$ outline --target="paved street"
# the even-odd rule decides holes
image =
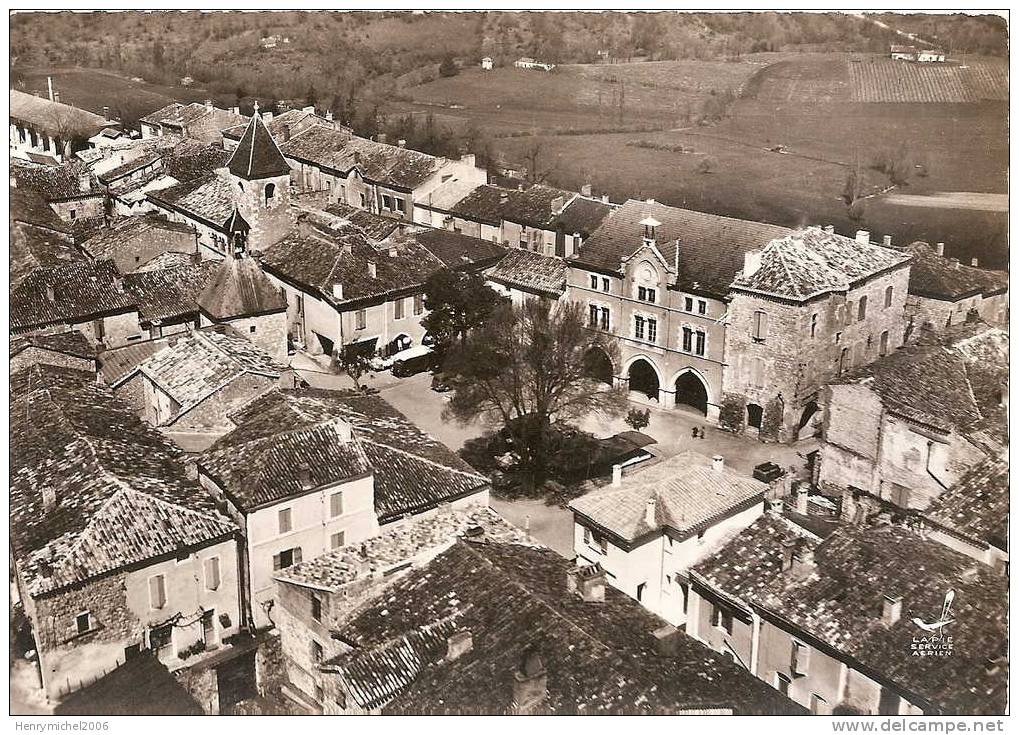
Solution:
[[[761,443],[748,438],[736,436],[706,424],[702,416],[679,409],[668,410],[651,407],[651,424],[643,430],[659,442],[650,448],[659,456],[670,457],[688,449],[707,456],[721,454],[728,465],[741,473],[749,475],[758,463],[772,461],[785,468],[803,465],[806,453],[817,447],[814,441],[802,442],[794,446]],[[481,435],[485,428],[478,422],[463,427],[454,422],[444,422],[441,415],[450,393],[440,394],[430,389],[431,375],[424,373],[405,379],[393,379],[385,372],[388,384],[381,388],[381,395],[420,427],[455,451],[461,448],[466,440]],[[509,521],[520,528],[528,528],[534,538],[566,557],[573,557],[573,529],[572,514],[560,507],[547,505],[541,500],[506,500],[493,498],[492,506]],[[629,429],[622,418],[612,419],[592,416],[581,423],[581,428],[603,438]],[[692,439],[692,430],[695,426],[705,428],[705,439]]]

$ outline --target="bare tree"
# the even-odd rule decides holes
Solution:
[[[522,154],[527,170],[527,180],[531,183],[544,183],[557,168],[557,161],[549,162],[547,151],[543,142],[536,137],[532,137],[523,150]]]

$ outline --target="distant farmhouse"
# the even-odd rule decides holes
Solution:
[[[892,45],[890,48],[890,57],[895,60],[913,61],[926,63],[937,62],[942,63],[946,61],[946,52],[942,49],[920,49],[911,45]]]
[[[484,70],[493,70],[493,59],[490,57],[484,57],[481,61],[481,68]]]
[[[555,64],[536,61],[535,59],[527,57],[522,57],[515,62],[514,67],[522,69],[536,69],[550,72],[556,68]]]

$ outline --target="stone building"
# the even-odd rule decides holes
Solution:
[[[823,427],[818,483],[823,493],[842,497],[842,514],[852,519],[890,508],[920,512],[988,455],[997,455],[1007,445],[1005,395],[1008,371],[1008,334],[1002,330],[979,325],[963,326],[963,334],[942,336],[927,343],[906,348],[835,380],[823,393]]]
[[[904,250],[912,256],[905,314],[907,323],[908,341],[917,341],[925,330],[941,332],[968,321],[982,321],[991,325],[1008,325],[1008,272],[978,269],[976,259],[971,266],[961,264],[958,259],[944,257],[944,243],[939,243],[933,248],[926,243],[916,241]]]
[[[74,262],[33,270],[11,291],[10,302],[11,334],[31,334],[63,332],[69,329],[80,331],[93,345],[118,346],[143,337],[136,300],[126,289],[123,278],[110,260]]]
[[[37,364],[51,365],[81,370],[95,376],[97,368],[95,347],[79,331],[68,331],[59,333],[27,335],[12,337],[10,341],[10,357],[9,368],[12,375],[21,370]]]
[[[203,103],[195,102],[187,104],[179,103],[172,103],[143,117],[138,121],[143,139],[153,138],[173,134],[207,143],[222,144],[223,138],[221,130],[242,124],[246,121],[237,108],[227,110],[216,108],[210,100]]]
[[[154,214],[121,219],[110,228],[102,230],[82,243],[83,251],[93,258],[111,260],[120,272],[127,274],[144,268],[160,255],[174,253],[188,257],[197,252],[195,232],[185,223],[174,222]]]
[[[241,561],[246,615],[259,629],[276,622],[274,573],[344,545],[366,541],[388,524],[443,506],[488,505],[489,482],[439,442],[426,435],[382,399],[371,395],[310,389],[273,391],[230,416],[238,426],[201,455],[198,465],[200,482],[226,506],[245,537]]]
[[[186,477],[182,454],[86,372],[38,364],[11,377],[11,548],[14,580],[31,626],[38,658],[41,685],[51,702],[91,682],[147,648],[172,670],[193,664],[209,652],[229,646],[241,629],[236,528],[195,481]]]
[[[107,127],[120,127],[118,123],[82,109],[50,99],[9,89],[10,149],[12,156],[29,159],[34,155],[47,157],[53,162],[62,162],[74,152],[88,147],[88,139]]]
[[[732,282],[725,341],[724,393],[720,424],[730,430],[751,432],[764,440],[790,441],[816,433],[816,422],[823,386],[838,376],[893,352],[903,343],[905,323],[903,317],[909,278],[909,255],[870,243],[868,232],[860,231],[854,239],[835,234],[832,228],[811,227],[773,240],[760,250],[747,252],[742,270]]]
[[[528,299],[538,297],[557,301],[566,296],[568,265],[564,258],[543,255],[531,251],[514,248],[508,248],[504,257],[486,274],[487,281],[499,292],[509,297],[515,306]]]
[[[282,633],[294,682],[309,710],[329,714],[459,715],[562,714],[798,714],[804,710],[713,651],[708,650],[605,583],[605,572],[580,570],[551,550],[537,547],[479,519],[450,545],[450,533],[436,534],[433,545],[445,540],[447,548],[427,560],[395,565],[385,554],[373,570],[371,548],[361,557],[354,548],[331,554],[278,578],[286,604],[287,631]]]
[[[815,714],[898,715],[1001,715],[1007,704],[1007,580],[989,569],[935,541],[895,525],[841,527],[823,539],[771,511],[691,570],[692,599],[687,632]],[[916,621],[932,626],[926,634]],[[948,619],[947,627],[935,625]]]
[[[686,623],[689,598],[688,568],[723,545],[733,534],[754,522],[763,513],[766,484],[726,469],[721,455],[713,459],[688,451],[646,467],[641,467],[624,477],[620,466],[615,472],[612,484],[576,498],[568,504],[574,515],[574,547],[579,565],[598,564],[605,571],[609,583],[673,625],[682,626]]]
[[[116,395],[131,404],[145,422],[169,434],[180,432],[222,435],[236,426],[229,418],[232,413],[277,385],[285,367],[240,334],[227,327],[216,326],[169,338],[162,348],[142,361],[111,385]]]
[[[67,225],[78,241],[85,239],[105,223],[107,213],[105,191],[95,175],[81,161],[71,160],[59,166],[44,166],[16,163],[12,166],[12,177],[19,189],[31,189],[38,193]]]
[[[275,614],[284,656],[290,696],[310,712],[322,713],[326,703],[325,689],[329,688],[343,695],[329,697],[332,702],[345,701],[344,714],[376,712],[381,704],[378,692],[372,692],[364,683],[338,676],[324,664],[344,652],[348,647],[332,636],[364,601],[376,597],[398,579],[401,572],[425,564],[467,534],[517,543],[530,543],[525,534],[507,523],[487,505],[457,510],[441,509],[394,523],[381,533],[363,542],[352,543],[278,572],[275,576],[278,603]],[[401,674],[405,683],[415,674],[412,668]],[[382,691],[392,694],[392,689],[384,686]]]
[[[730,283],[744,264],[744,253],[790,233],[785,228],[680,209],[655,203],[629,200],[604,221],[569,261],[568,297],[583,304],[589,315],[589,328],[610,333],[619,345],[622,364],[611,364],[607,355],[594,356],[591,367],[602,380],[626,383],[633,398],[669,408],[680,406],[717,421],[722,401],[723,368],[730,360],[725,348]]]
[[[424,284],[429,275],[443,268],[480,271],[494,264],[504,251],[497,245],[447,231],[401,228],[378,240],[371,234],[372,224],[355,225],[353,219],[322,213],[307,214],[300,220],[296,231],[266,251],[260,263],[268,275],[285,292],[288,304],[287,318],[293,343],[315,354],[335,355],[339,349],[349,348],[386,355],[422,342],[426,332],[420,321],[424,316]]]

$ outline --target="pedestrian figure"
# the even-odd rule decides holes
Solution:
[[[695,425],[692,429],[692,438],[696,439],[697,437],[698,439],[698,429]]]

